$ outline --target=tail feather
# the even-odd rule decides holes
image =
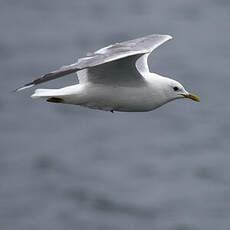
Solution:
[[[75,84],[77,85],[73,85],[62,88],[56,89],[36,89],[34,93],[30,96],[35,99],[39,98],[44,99],[45,99],[49,102],[62,103],[72,104],[76,104],[81,103],[81,97],[79,97],[77,96],[81,94],[82,86],[81,84]]]
[[[46,98],[58,96],[59,92],[58,94],[58,89],[39,89],[35,90],[34,94],[31,95],[32,98]]]

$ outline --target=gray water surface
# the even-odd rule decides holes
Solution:
[[[48,1],[42,0],[2,0],[0,4],[0,67],[1,72],[0,97],[0,229],[4,230],[77,229],[92,230],[138,229],[175,230],[205,229],[210,230],[222,229],[230,230],[230,178],[229,169],[230,161],[229,146],[230,128],[229,117],[230,113],[229,98],[230,72],[229,68],[230,52],[230,31],[229,27],[230,15],[230,2],[226,0],[205,0],[201,1],[165,0],[160,1],[144,0],[125,1],[91,0],[52,0]],[[77,106],[52,104],[30,99],[33,89],[16,94],[10,91],[38,77],[42,74],[56,69],[65,64],[70,64],[87,53],[114,42],[135,38],[154,33],[171,34],[175,38],[154,52],[149,59],[150,70],[178,80],[191,92],[200,96],[201,103],[185,100],[174,101],[152,112],[144,113],[112,113],[87,109]],[[76,83],[75,75],[42,85],[42,87],[60,87]]]

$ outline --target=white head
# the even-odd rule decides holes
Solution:
[[[200,99],[196,96],[195,95],[188,92],[185,89],[180,83],[172,79],[164,77],[160,77],[159,80],[160,80],[160,84],[159,85],[163,94],[165,98],[166,103],[167,102],[177,99],[184,98],[188,98],[198,102],[200,102]]]

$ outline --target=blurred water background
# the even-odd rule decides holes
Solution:
[[[230,112],[229,99],[230,73],[229,69],[230,51],[230,31],[229,27],[230,15],[230,0],[195,0],[191,1],[177,0],[154,1],[150,0],[118,0],[114,1],[102,0],[19,0],[1,0],[0,5],[0,112],[0,230],[80,229],[117,230],[123,229],[192,230],[230,229],[230,175],[229,171],[230,159],[229,147],[230,127],[229,118]],[[152,112],[144,113],[111,113],[86,109],[78,106],[51,104],[29,98],[32,89],[17,94],[9,92],[17,87],[65,64],[70,64],[86,54],[111,43],[139,37],[154,33],[171,34],[175,38],[155,51],[148,60],[152,71],[178,80],[190,91],[200,96],[201,103],[185,100],[174,101]],[[60,87],[75,83],[76,79],[74,75],[47,83],[41,87]]]

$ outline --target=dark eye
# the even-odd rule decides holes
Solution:
[[[180,89],[177,87],[173,87],[174,91],[178,91]]]

